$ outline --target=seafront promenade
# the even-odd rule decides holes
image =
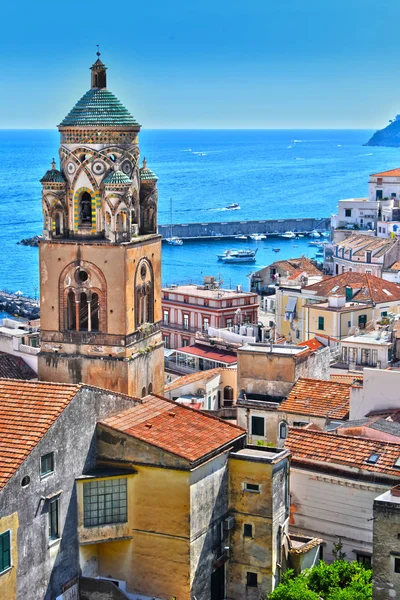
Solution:
[[[164,239],[172,236],[176,236],[182,239],[219,238],[232,238],[238,235],[248,235],[259,233],[271,236],[278,235],[288,231],[292,231],[296,233],[310,233],[315,230],[320,231],[325,231],[330,229],[330,217],[324,218],[295,218],[264,220],[255,220],[211,222],[179,224],[158,224],[158,231]]]

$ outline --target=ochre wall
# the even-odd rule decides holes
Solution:
[[[1,574],[0,577],[0,600],[17,600],[17,580],[18,558],[17,532],[19,524],[18,517],[18,513],[15,512],[11,514],[0,518],[0,535],[8,530],[11,530],[11,567],[8,571]]]
[[[78,483],[79,522],[79,537],[87,542],[118,537],[132,537],[130,539],[108,541],[81,547],[81,566],[83,573],[114,577],[126,581],[128,592],[165,598],[175,597],[179,600],[190,600],[190,523],[189,472],[185,471],[145,466],[134,466],[138,473],[128,477],[128,520],[127,524],[83,528],[83,503],[82,484]]]

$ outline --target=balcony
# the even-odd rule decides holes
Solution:
[[[29,346],[25,344],[19,344],[18,347],[18,351],[22,353],[29,354],[35,356],[40,353],[40,347],[37,347]]]
[[[191,326],[186,326],[181,324],[173,323],[165,320],[161,322],[161,327],[167,329],[176,331],[180,331],[190,333],[195,333],[201,330],[202,329]]]

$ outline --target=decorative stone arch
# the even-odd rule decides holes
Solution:
[[[124,201],[122,199],[118,204],[115,211],[115,232],[124,232],[128,231],[128,210]]]
[[[93,187],[94,188],[98,187],[95,179],[91,172],[90,168],[88,167],[89,163],[83,164],[85,163],[81,163],[77,169],[73,180],[70,187],[74,188],[81,173],[84,172],[87,176],[89,180]]]
[[[139,261],[136,269],[134,281],[135,311],[135,329],[146,323],[154,323],[154,275],[151,262],[145,257]]]
[[[152,195],[147,199],[146,199],[142,206],[141,213],[141,232],[144,234],[157,233],[157,204]]]
[[[74,261],[66,266],[61,273],[59,279],[59,320],[60,330],[63,331],[70,329],[73,324],[75,324],[75,331],[97,331],[107,333],[107,285],[105,277],[101,270],[93,263],[86,261]],[[71,303],[73,294],[75,305],[75,316],[72,320],[72,312]],[[86,296],[86,306],[81,306],[82,294]],[[81,327],[84,318],[86,318],[87,327]],[[81,276],[86,273],[87,278]]]
[[[82,195],[86,192],[90,194],[91,198],[91,232],[94,233],[97,231],[97,209],[101,209],[100,194],[98,190],[93,190],[86,187],[82,187],[75,191],[73,204],[74,206],[74,231],[78,231],[80,224],[80,199]]]

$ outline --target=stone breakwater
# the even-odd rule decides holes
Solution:
[[[17,294],[0,291],[0,310],[8,313],[11,315],[25,318],[31,320],[40,318],[40,310],[39,301],[23,296]]]
[[[39,242],[43,239],[41,235],[37,235],[30,238],[25,238],[18,242],[17,243],[17,244],[22,245],[36,247],[38,247]]]

